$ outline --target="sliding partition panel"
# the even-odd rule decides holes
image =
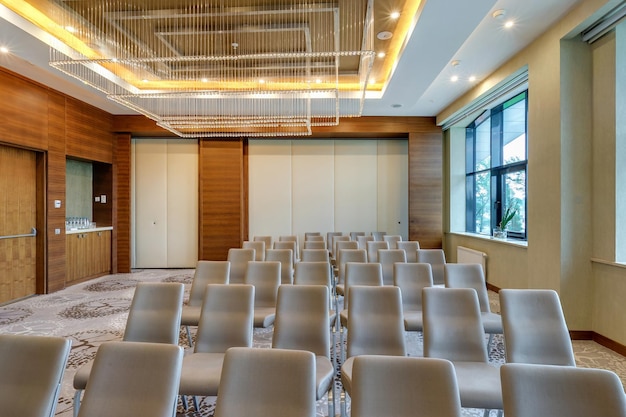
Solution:
[[[359,231],[373,231],[378,230],[377,220],[378,182],[377,140],[335,140],[335,176],[334,180],[335,188],[335,225],[334,230],[342,232]]]
[[[379,230],[384,231],[391,235],[401,235],[404,240],[409,240],[408,207],[408,144],[406,140],[393,140],[379,139],[378,144],[378,224]]]
[[[261,139],[248,141],[249,198],[249,240],[258,235],[268,235],[273,236],[275,241],[280,235],[292,235],[292,169],[291,140],[270,140]]]
[[[311,231],[328,232],[373,231],[380,230],[408,237],[408,145],[405,139],[377,139],[355,140],[323,139],[319,140],[296,139],[292,140],[249,140],[249,199],[250,238],[256,235],[270,235],[276,238],[281,235],[298,235],[303,242],[305,232]]]
[[[133,139],[132,148],[132,228],[133,268],[152,268],[195,267],[198,257],[198,142],[194,140],[172,139]]]
[[[305,232],[319,232],[323,234],[334,229],[334,140],[294,140],[292,144],[293,156],[293,233],[299,235],[302,244]]]

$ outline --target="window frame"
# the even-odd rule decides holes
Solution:
[[[522,232],[508,230],[508,237],[521,240],[527,240],[528,180],[528,90],[524,90],[510,97],[502,103],[484,111],[467,126],[465,139],[466,149],[465,166],[466,178],[466,207],[465,220],[467,232],[485,235],[485,233],[476,230],[477,203],[476,194],[476,180],[479,175],[488,174],[490,178],[489,185],[489,200],[490,208],[489,219],[490,223],[489,236],[493,236],[493,230],[500,222],[503,212],[503,202],[505,198],[505,177],[515,172],[524,172],[525,179],[524,184],[524,192],[525,200],[523,217],[524,221],[524,228]],[[525,144],[525,159],[505,164],[502,160],[502,156],[504,148],[504,121],[504,110],[509,106],[522,100],[525,102],[524,130]],[[490,133],[490,144],[489,167],[477,169],[476,165],[477,159],[477,140],[476,133],[478,127],[487,122],[490,123],[489,129]]]

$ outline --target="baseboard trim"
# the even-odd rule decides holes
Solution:
[[[487,289],[493,291],[499,294],[500,288],[493,285],[488,282],[486,282]]]
[[[594,340],[594,332],[590,331],[582,330],[570,330],[569,332],[571,340]]]

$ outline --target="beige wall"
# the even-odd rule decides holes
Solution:
[[[582,42],[574,35],[615,5],[616,1],[584,0],[565,15],[563,19],[500,68],[473,90],[444,110],[436,119],[441,122],[522,67],[527,66],[529,79],[528,244],[527,248],[487,239],[446,232],[444,245],[450,259],[454,260],[457,245],[461,245],[481,250],[488,254],[488,280],[499,288],[552,288],[560,293],[567,321],[571,330],[591,330],[622,344],[626,344],[625,322],[611,318],[624,316],[621,300],[626,299],[626,269],[614,264],[615,230],[615,116],[604,106],[615,107],[615,100],[604,94],[605,100],[596,99],[611,88],[610,80],[616,77],[609,72],[598,76],[598,68],[620,68],[611,62],[605,46],[600,43],[590,46]],[[446,196],[451,195],[448,178]],[[593,262],[599,255],[603,263]]]

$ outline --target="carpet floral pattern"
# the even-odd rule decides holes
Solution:
[[[138,270],[128,274],[110,275],[72,286],[52,294],[35,296],[0,307],[0,333],[29,334],[63,336],[72,340],[72,347],[56,410],[56,417],[72,417],[74,390],[72,384],[74,374],[79,367],[93,358],[98,347],[102,342],[120,340],[123,335],[128,311],[136,284],[143,281],[159,282],[179,282],[185,284],[187,298],[193,275],[193,270]],[[574,341],[574,348],[579,366],[609,369],[617,373],[626,383],[626,358],[590,341]],[[215,397],[199,398],[199,410],[194,410],[191,400],[189,410],[184,410],[180,401],[176,417],[213,417],[215,405]],[[415,332],[406,332],[407,349],[410,356],[422,356],[422,334]],[[504,348],[501,336],[496,336],[490,346],[490,361],[498,366],[504,363]],[[260,348],[271,347],[272,327],[265,329],[254,329],[254,346]],[[319,402],[317,416],[326,416],[328,408],[325,399]],[[483,416],[483,410],[463,409],[463,416]],[[190,350],[185,333],[181,327],[180,343],[188,354]],[[490,293],[492,311],[499,312],[497,294]],[[339,392],[341,385],[338,377],[335,382]],[[340,406],[337,400],[337,414]],[[494,410],[490,415],[497,415]],[[338,343],[335,348],[339,351]]]

